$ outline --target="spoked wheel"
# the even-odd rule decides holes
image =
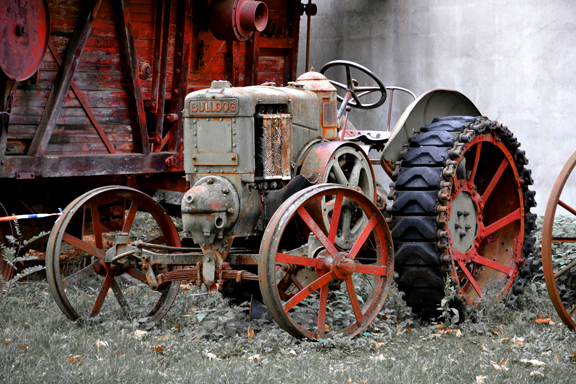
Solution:
[[[564,188],[574,183],[573,178],[569,183],[570,176],[576,164],[576,153],[574,153],[562,169],[553,187],[549,198],[544,220],[542,236],[542,264],[547,287],[550,297],[559,316],[570,329],[576,329],[576,324],[573,317],[576,310],[576,287],[569,287],[567,283],[568,276],[574,277],[574,268],[576,264],[574,260],[568,263],[568,259],[555,273],[552,255],[552,243],[557,243],[554,249],[570,250],[574,250],[573,245],[576,241],[576,237],[554,230],[554,220],[564,215],[576,216],[575,204],[570,204],[569,195],[561,196]]]
[[[67,317],[72,320],[85,319],[97,317],[101,320],[109,317],[114,319],[123,313],[128,319],[136,319],[151,326],[166,314],[178,293],[179,282],[169,282],[152,291],[146,283],[146,277],[141,265],[135,258],[123,258],[112,263],[105,262],[106,251],[113,246],[117,235],[124,233],[128,235],[130,241],[140,240],[180,247],[179,235],[170,218],[163,208],[147,195],[137,190],[121,186],[107,186],[90,191],[76,199],[63,211],[63,215],[54,225],[48,243],[46,257],[47,278],[51,292],[58,305]]]
[[[446,117],[437,119],[421,129],[420,135],[415,136],[406,150],[399,171],[399,175],[390,196],[395,201],[392,209],[392,234],[397,252],[396,259],[400,290],[405,292],[407,301],[415,313],[423,317],[435,317],[439,313],[436,309],[444,296],[444,276],[449,272],[458,287],[455,305],[461,308],[476,305],[487,292],[511,305],[522,291],[526,280],[522,278],[530,272],[529,265],[524,266],[525,260],[533,249],[534,238],[524,236],[535,228],[535,216],[528,211],[535,205],[534,192],[527,190],[531,182],[530,171],[523,168],[527,161],[517,141],[506,127],[483,118],[467,117]]]
[[[376,191],[374,172],[368,158],[362,149],[355,144],[338,142],[321,143],[313,148],[306,157],[300,173],[317,183],[333,183],[353,188],[361,192],[373,202],[375,201]],[[359,208],[345,200],[341,216],[341,221],[346,224],[336,234],[336,245],[343,249],[350,249],[367,223],[367,219]],[[334,202],[331,196],[327,195],[310,204],[310,213],[317,221],[322,229],[326,231],[330,224],[334,209]],[[353,226],[347,224],[354,222]]]
[[[267,226],[260,249],[259,274],[260,289],[269,313],[281,327],[295,337],[325,338],[338,333],[351,336],[357,335],[374,320],[384,303],[389,291],[393,272],[393,258],[392,241],[385,220],[375,205],[362,194],[349,188],[329,184],[309,187],[294,195],[280,206]],[[335,243],[337,231],[355,224],[342,221],[343,208],[345,200],[358,207],[366,219],[366,224],[350,249],[345,251]],[[335,201],[330,225],[326,231],[322,230],[317,220],[309,213],[310,205],[315,199],[330,197],[329,201]],[[299,218],[308,225],[309,243],[299,247],[293,245],[293,238],[288,228],[291,221]]]

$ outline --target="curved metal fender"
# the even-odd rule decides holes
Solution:
[[[446,116],[481,116],[480,112],[474,104],[464,95],[458,91],[442,89],[435,89],[426,92],[408,106],[403,113],[393,129],[392,134],[382,153],[382,166],[388,175],[394,180],[393,172],[395,167],[395,162],[399,160],[401,151],[406,143],[418,132],[420,128],[432,122],[434,118]]]

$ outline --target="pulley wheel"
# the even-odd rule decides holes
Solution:
[[[46,0],[3,0],[0,4],[0,68],[8,78],[18,81],[22,81],[31,77],[39,68],[44,58],[48,45],[50,30],[49,10]]]

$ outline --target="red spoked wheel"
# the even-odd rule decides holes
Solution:
[[[570,180],[570,176],[576,164],[576,153],[574,153],[562,169],[552,189],[548,202],[543,224],[542,239],[542,261],[545,280],[550,297],[559,316],[570,329],[576,329],[576,323],[573,318],[576,308],[576,291],[568,288],[566,283],[568,278],[573,275],[576,264],[576,260],[559,260],[556,273],[554,269],[553,250],[553,243],[555,243],[555,249],[563,248],[563,250],[573,249],[573,243],[576,243],[576,237],[561,232],[553,227],[555,219],[565,216],[576,216],[575,205],[570,202],[568,193],[562,197],[563,188],[573,185],[574,180]]]
[[[460,293],[464,295],[469,303],[478,302],[486,291],[498,292],[498,298],[502,299],[509,293],[518,274],[523,258],[522,254],[525,214],[523,191],[519,182],[520,176],[513,156],[499,137],[490,133],[483,133],[473,138],[459,159],[448,206],[449,213],[448,228],[450,235],[450,249],[454,269],[460,288]]]
[[[281,205],[267,226],[260,249],[259,279],[263,300],[270,314],[281,327],[295,337],[325,338],[338,333],[351,336],[357,335],[374,320],[384,303],[389,291],[393,272],[393,257],[392,240],[384,218],[376,206],[361,193],[349,188],[331,184],[325,184],[310,187],[297,193]],[[350,249],[345,250],[336,245],[337,232],[344,226],[354,226],[355,222],[341,221],[341,213],[352,207],[361,210],[362,214],[357,220],[365,219],[367,223]],[[318,223],[321,219],[314,219],[308,212],[315,200],[325,197],[334,204],[329,227],[325,232]],[[308,227],[308,243],[301,246],[295,244],[289,225],[292,220],[302,220]]]
[[[113,245],[118,235],[128,236],[129,241],[139,240],[180,247],[178,232],[166,211],[150,197],[138,190],[121,186],[107,186],[90,191],[76,199],[63,211],[63,215],[54,225],[48,241],[46,257],[46,270],[50,291],[61,310],[71,320],[97,318],[103,321],[108,318],[114,319],[123,313],[128,319],[135,319],[150,326],[159,320],[168,312],[178,292],[180,282],[176,281],[163,284],[155,292],[150,289],[141,263],[135,258],[122,258],[113,262],[105,261],[106,253]],[[155,273],[162,272],[156,268]]]

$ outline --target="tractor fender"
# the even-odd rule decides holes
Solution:
[[[474,104],[463,94],[457,91],[444,89],[434,89],[424,93],[407,107],[396,124],[382,154],[382,166],[388,175],[394,180],[397,178],[393,174],[396,164],[395,164],[400,158],[400,153],[414,135],[419,132],[420,128],[431,123],[434,118],[448,116],[481,116],[480,112]]]

